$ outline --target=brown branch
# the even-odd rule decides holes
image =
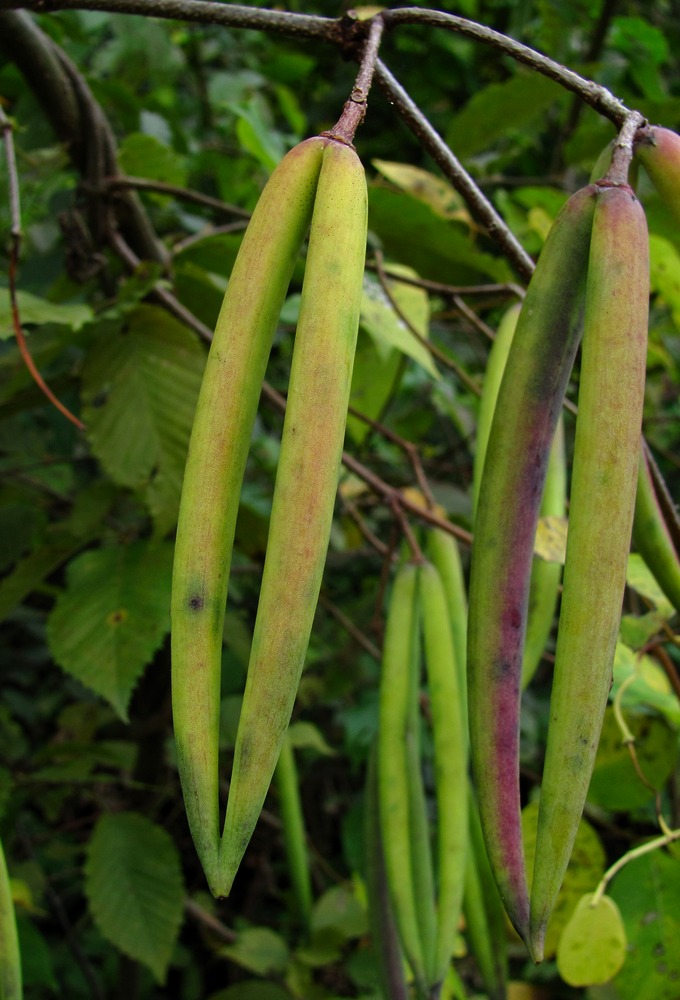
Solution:
[[[0,105],[0,131],[2,131],[8,175],[9,204],[11,221],[8,278],[9,293],[13,327],[18,348],[27,369],[43,394],[57,410],[80,430],[84,430],[85,425],[57,398],[42,377],[35,364],[27,344],[21,322],[17,294],[17,273],[22,237],[20,200],[18,174],[13,139],[13,127]]]
[[[370,20],[368,36],[362,54],[359,72],[357,76],[350,96],[337,123],[327,134],[352,146],[356,130],[365,118],[368,98],[372,82],[384,27],[383,19],[378,15]]]
[[[534,269],[534,263],[491,203],[475,183],[445,142],[407,92],[379,59],[376,68],[376,80],[387,98],[423,147],[440,167],[447,178],[465,201],[473,217],[487,232],[496,243],[521,277],[528,282]]]

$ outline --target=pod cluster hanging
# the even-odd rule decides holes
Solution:
[[[227,895],[262,808],[290,718],[309,640],[327,550],[338,480],[358,326],[366,243],[367,197],[364,169],[353,147],[330,134],[307,139],[289,152],[273,173],[256,206],[234,266],[216,328],[199,397],[186,466],[176,542],[172,595],[172,701],[178,765],[190,830],[212,892],[217,896]],[[310,233],[266,555],[243,704],[237,734],[224,829],[221,836],[218,779],[221,650],[232,548],[240,493],[262,384],[275,330],[295,264],[308,229]]]
[[[610,687],[633,523],[640,550],[670,599],[677,605],[680,562],[664,520],[647,457],[640,449],[646,361],[649,293],[649,249],[645,214],[630,185],[606,177],[580,190],[568,200],[551,229],[526,294],[498,390],[477,497],[471,567],[467,666],[471,758],[484,836],[491,867],[509,917],[537,962],[542,958],[545,933],[568,864],[586,798]],[[519,770],[519,714],[535,533],[544,492],[547,469],[568,382],[579,345],[581,349],[578,404],[569,507],[569,526],[533,877],[529,888],[522,839]],[[673,214],[680,219],[680,138],[664,129],[646,127],[638,131],[634,151]]]

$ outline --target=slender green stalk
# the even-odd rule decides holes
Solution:
[[[23,994],[21,957],[19,947],[14,906],[8,872],[3,847],[0,841],[0,1000],[22,1000]]]
[[[299,790],[298,775],[293,747],[288,732],[283,742],[275,773],[275,782],[278,789],[284,841],[288,864],[289,875],[293,889],[299,915],[304,924],[308,929],[312,906],[312,890],[303,814]]]

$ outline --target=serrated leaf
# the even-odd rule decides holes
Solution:
[[[609,894],[619,906],[628,939],[628,952],[624,968],[613,981],[617,1000],[677,1000],[680,989],[680,950],[677,945],[680,938],[680,862],[677,856],[657,850],[629,863],[616,875],[609,888]]]
[[[594,893],[588,893],[580,900],[560,938],[557,951],[557,968],[562,977],[570,986],[600,985],[612,979],[623,966],[626,956],[626,935],[621,914],[615,902],[607,896],[602,896],[597,904],[593,905]]]
[[[385,361],[394,348],[416,361],[434,378],[438,379],[440,375],[427,348],[417,339],[404,321],[397,313],[379,282],[367,276],[364,280],[360,319],[361,325],[371,336],[379,353]],[[390,282],[390,291],[401,310],[421,337],[426,338],[428,333],[429,309],[427,296],[423,290]],[[416,277],[410,269],[401,269],[403,273]]]
[[[263,976],[284,972],[289,960],[289,951],[284,939],[278,934],[266,927],[253,927],[245,930],[239,934],[237,940],[232,944],[219,948],[220,956],[230,959],[249,971]]]
[[[545,957],[550,958],[555,952],[557,943],[579,900],[586,892],[594,890],[599,882],[604,872],[605,852],[599,836],[587,820],[581,819],[568,867],[547,929],[545,947]],[[522,827],[529,884],[532,878],[536,843],[536,837],[539,803],[536,801],[529,804],[522,812]]]
[[[102,935],[124,953],[149,967],[157,981],[163,985],[183,917],[184,891],[179,855],[172,840],[166,831],[140,814],[129,812],[103,816],[98,822],[88,846],[85,868],[85,889],[92,915]]]
[[[637,760],[640,768],[651,788],[641,781],[634,766],[628,749],[622,742],[622,735],[611,706],[606,711],[588,796],[589,801],[609,810],[631,810],[649,803],[654,798],[654,789],[661,789],[675,769],[677,754],[677,735],[662,719],[644,712],[625,712],[626,723],[634,736]]]
[[[160,308],[144,305],[133,311],[123,331],[102,340],[89,355],[83,374],[83,415],[92,449],[109,475],[116,483],[142,492],[153,516],[158,533],[163,534],[172,528],[176,521],[187,449],[199,387],[205,362],[205,353],[194,335]]]
[[[48,619],[47,636],[53,656],[63,669],[110,702],[121,718],[127,720],[127,708],[132,691],[145,667],[169,631],[169,610],[173,546],[169,543],[154,544],[139,542],[131,545],[88,551],[70,562],[67,574],[67,586],[58,599]]]
[[[22,327],[51,324],[62,325],[77,331],[92,318],[92,310],[88,305],[80,303],[65,304],[52,302],[25,291],[17,290],[17,301]],[[0,286],[0,341],[14,337],[14,329],[8,288]]]

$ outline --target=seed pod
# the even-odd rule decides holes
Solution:
[[[407,745],[409,740],[410,702],[413,688],[414,652],[418,638],[418,572],[414,564],[405,564],[398,571],[391,593],[384,641],[380,694],[377,765],[380,823],[386,873],[392,907],[402,947],[421,992],[425,991],[427,981],[425,948],[421,935],[413,873],[410,811],[412,803],[408,779],[409,770]]]
[[[554,619],[562,573],[561,564],[533,557],[522,668],[522,689],[529,684],[542,658]],[[488,357],[478,419],[473,472],[473,513],[476,508],[490,430],[501,381],[519,317],[520,305],[514,305],[505,313],[499,325],[497,335]],[[563,420],[560,415],[552,444],[540,509],[540,517],[564,517],[566,512],[566,467]]]
[[[545,931],[568,863],[585,802],[612,677],[612,665],[619,626],[635,502],[646,363],[649,286],[648,234],[644,212],[629,186],[602,186],[598,193],[590,247],[567,548],[546,753],[541,794],[531,898],[531,951],[536,961],[542,957]]]
[[[505,370],[492,423],[476,515],[470,579],[468,642],[468,695],[471,759],[489,860],[510,919],[525,941],[529,933],[529,904],[522,841],[519,784],[519,715],[521,674],[531,568],[539,509],[551,445],[581,332],[584,290],[596,189],[590,185],[569,198],[550,231],[525,298]]]
[[[641,555],[665,595],[680,615],[680,557],[675,547],[656,494],[646,450],[643,442],[641,450],[633,528],[633,538],[636,549]]]
[[[680,136],[671,130],[658,126],[647,126],[638,130],[635,151],[636,157],[642,164],[667,208],[673,216],[677,224],[680,224]]]
[[[309,243],[263,576],[236,744],[224,831],[220,848],[219,893],[226,896],[260,814],[291,714],[307,649],[324,568],[337,489],[359,319],[367,232],[367,194],[364,170],[353,148],[339,141],[327,139],[316,192]]]
[[[461,916],[468,842],[468,814],[467,733],[463,729],[460,705],[462,694],[460,690],[445,590],[435,565],[426,562],[420,568],[419,578],[424,642],[434,745],[434,763],[437,806],[438,874],[438,914],[434,974],[434,983],[442,983],[451,960],[457,927]]]
[[[218,320],[198,400],[184,478],[175,551],[172,591],[172,702],[178,765],[190,830],[212,892],[218,891],[219,818],[218,769],[221,649],[232,547],[241,486],[263,378],[276,326],[295,263],[310,222],[325,142],[320,136],[297,145],[274,171],[258,202],[240,248]]]

